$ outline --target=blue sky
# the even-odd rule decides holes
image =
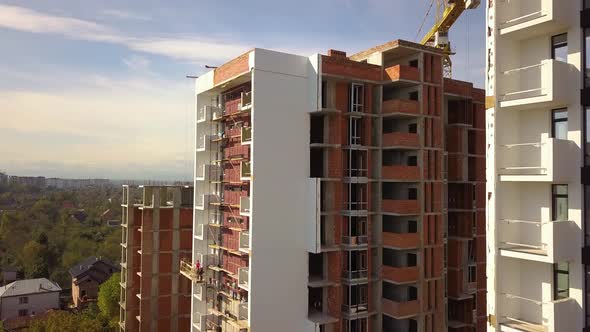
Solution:
[[[253,47],[260,47],[307,55],[333,48],[353,53],[397,38],[414,41],[431,0],[376,0],[222,1],[156,0],[133,1],[54,1],[0,0],[0,40],[2,44],[2,60],[0,64],[0,141],[9,143],[0,144],[0,169],[12,174],[69,177],[106,177],[124,179],[189,179],[192,174],[192,124],[194,117],[193,81],[185,78],[187,74],[199,75],[205,71],[204,65],[219,65]],[[451,31],[451,40],[457,53],[454,57],[454,78],[472,81],[481,88],[484,81],[485,11],[482,7],[466,12]],[[426,32],[434,20],[434,8],[418,38]]]

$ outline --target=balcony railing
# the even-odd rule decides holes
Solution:
[[[382,268],[382,278],[389,281],[400,284],[407,283],[412,283],[417,281],[419,277],[419,270],[417,266],[396,267],[384,265]]]
[[[359,304],[342,304],[342,312],[346,314],[347,315],[353,315],[366,312],[368,311],[368,303],[361,303]]]
[[[247,291],[249,291],[249,267],[243,267],[238,269],[238,286],[243,289]]]
[[[420,211],[419,200],[387,199],[383,199],[382,208],[383,212],[399,214],[403,215],[407,215],[418,214]]]
[[[566,220],[562,221],[544,221],[546,222],[509,219],[501,219],[505,226],[499,228],[506,238],[500,241],[501,254],[507,256],[512,256],[553,263],[560,261],[572,259],[572,256],[575,251],[575,242],[568,239],[575,238],[576,231],[576,227],[574,222]],[[524,254],[529,254],[529,256],[521,256]]]
[[[420,81],[420,72],[418,68],[406,65],[397,64],[392,66],[385,69],[385,80],[397,81],[401,80],[406,81]]]
[[[403,233],[383,232],[382,234],[383,242],[383,246],[388,247],[399,249],[414,249],[419,247],[420,241],[420,237],[418,233]]]
[[[384,133],[382,143],[384,147],[395,147],[414,148],[418,148],[420,144],[419,135],[414,133],[402,132],[392,132],[390,133]]]
[[[351,280],[367,279],[368,277],[368,269],[362,269],[364,270],[346,271],[342,271],[342,275],[344,279],[353,281]]]
[[[504,35],[519,32],[517,36],[522,38],[531,37],[541,34],[550,34],[566,27],[571,24],[572,17],[571,13],[577,11],[572,8],[570,3],[565,1],[541,0],[513,0],[498,2],[496,13],[500,34]]]
[[[539,142],[510,144],[501,145],[499,160],[502,181],[519,181],[518,176],[529,176],[521,180],[530,180],[530,176],[534,176],[540,181],[546,181],[550,182],[561,181],[568,181],[575,170],[572,167],[571,163],[563,163],[563,160],[568,160],[572,158],[576,152],[573,141],[551,138],[546,138]]]
[[[392,99],[383,101],[382,108],[382,114],[395,114],[399,113],[406,114],[414,114],[416,115],[420,113],[420,105],[418,101],[412,100]]]
[[[360,246],[367,245],[368,243],[368,236],[364,235],[362,236],[343,236],[342,239],[342,244],[350,246]]]
[[[214,119],[220,118],[222,115],[222,111],[220,108],[213,106],[209,106],[208,105],[201,107],[197,112],[197,123],[201,123],[208,122]]]
[[[500,106],[504,108],[518,106],[524,107],[528,105],[532,107],[536,105],[551,107],[563,104],[568,102],[569,92],[567,88],[569,80],[574,69],[571,65],[557,60],[549,59],[537,64],[526,66],[505,71],[498,78]]]
[[[525,331],[570,331],[571,322],[576,316],[576,310],[574,309],[577,305],[575,301],[571,298],[552,301],[540,300],[531,299],[523,296],[507,293],[501,293],[498,298],[499,302],[498,304],[500,320],[499,319],[500,326]]]

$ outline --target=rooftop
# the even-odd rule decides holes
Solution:
[[[101,257],[92,256],[74,266],[69,270],[70,275],[75,278],[88,271],[96,264],[101,262],[112,267],[114,271],[119,271],[119,268],[109,260]]]
[[[61,291],[61,288],[55,283],[45,278],[40,278],[36,279],[17,280],[5,286],[0,287],[0,297],[9,297],[30,294],[52,292]]]

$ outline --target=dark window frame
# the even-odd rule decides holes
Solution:
[[[554,221],[558,220],[557,217],[557,211],[556,207],[557,205],[556,203],[558,198],[565,198],[567,206],[566,213],[569,208],[569,189],[567,184],[553,184],[552,187],[551,196],[552,200],[551,213],[552,220],[550,221]],[[559,187],[565,187],[568,192],[568,193],[564,194],[560,194],[556,193],[556,189]],[[569,213],[568,216],[566,217],[569,217]]]
[[[556,129],[556,124],[562,122],[566,122],[567,125],[569,130],[569,122],[568,124],[569,119],[568,108],[558,108],[560,109],[555,109],[551,110],[551,137],[555,139]],[[563,118],[556,119],[556,114],[559,113],[563,113],[561,112],[565,112],[566,116],[565,119]]]
[[[551,57],[553,60],[562,61],[555,58],[555,53],[556,49],[563,47],[563,46],[568,47],[567,36],[568,35],[567,32],[565,33],[559,34],[551,36]],[[562,42],[556,43],[555,40],[556,39],[565,35],[566,37],[565,42]]]
[[[554,301],[562,299],[566,299],[570,297],[569,294],[570,279],[569,276],[570,275],[569,270],[569,263],[565,262],[566,263],[554,263],[553,266],[554,273],[553,276],[553,297]],[[558,284],[558,275],[567,275],[567,288],[563,289],[559,289]],[[564,264],[567,266],[567,270],[560,269],[559,265]]]

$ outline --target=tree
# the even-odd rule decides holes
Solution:
[[[34,320],[26,331],[31,332],[67,332],[90,331],[99,331],[104,330],[100,320],[92,317],[93,316],[84,314],[84,312],[75,314],[64,311],[52,311],[38,319]]]
[[[112,327],[116,327],[118,323],[119,315],[119,307],[118,302],[120,295],[120,273],[114,273],[109,279],[99,286],[98,302],[98,306],[102,316],[106,317],[109,321],[109,325]]]
[[[27,278],[49,277],[49,267],[46,258],[48,255],[46,247],[42,245],[35,241],[30,241],[26,243],[23,249],[23,262]]]

